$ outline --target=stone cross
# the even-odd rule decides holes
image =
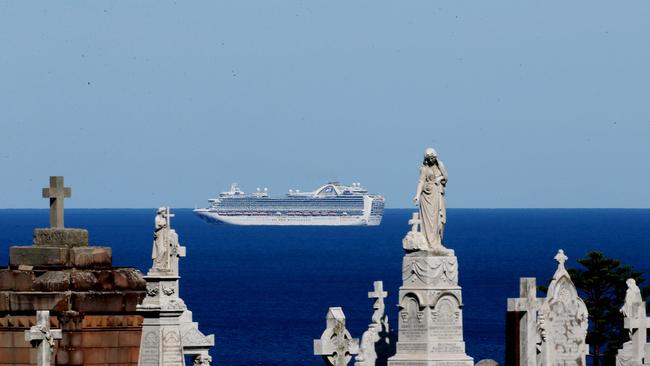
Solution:
[[[359,343],[358,339],[353,339],[348,331],[345,327],[345,316],[341,307],[330,307],[327,314],[326,319],[327,328],[323,333],[320,339],[314,340],[314,354],[321,356],[327,365],[334,366],[346,366],[352,357],[359,352]]]
[[[51,357],[54,350],[54,339],[62,339],[62,331],[57,329],[50,330],[50,322],[49,311],[37,311],[37,324],[29,329],[25,331],[25,340],[31,343],[33,347],[37,347],[37,365],[42,366],[49,366]]]
[[[60,176],[50,176],[50,187],[41,189],[43,198],[50,198],[50,227],[60,229],[64,228],[64,198],[68,198],[71,197],[71,188],[67,187],[64,187],[64,177]]]
[[[568,258],[564,253],[565,252],[561,249],[560,249],[554,258],[559,264],[559,268],[560,267],[564,269],[564,264]]]
[[[520,278],[520,298],[509,298],[507,304],[508,308],[508,312],[518,312],[521,316],[519,319],[519,361],[517,364],[523,366],[536,366],[536,350],[537,312],[541,305],[542,300],[536,297],[536,278]]]
[[[416,232],[418,231],[418,226],[421,222],[421,220],[419,218],[419,214],[420,213],[416,212],[412,214],[412,218],[408,221],[408,224],[412,225],[412,227],[411,231]]]
[[[368,298],[373,299],[381,299],[381,301],[389,295],[386,291],[383,291],[383,282],[381,281],[374,281],[374,291],[368,293]]]

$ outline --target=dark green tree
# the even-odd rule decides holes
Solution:
[[[629,339],[628,332],[623,326],[623,317],[619,310],[623,305],[627,286],[625,282],[629,278],[635,279],[641,290],[641,294],[644,299],[650,294],[650,286],[641,286],[645,280],[642,272],[635,271],[631,266],[622,264],[619,260],[606,257],[601,252],[593,251],[588,253],[584,258],[577,260],[581,267],[567,269],[578,291],[579,296],[584,300],[589,313],[589,325],[587,337],[587,342],[590,346],[593,359],[593,366],[606,366],[615,365],[615,356],[621,345]],[[546,288],[540,287],[541,291],[546,292]]]

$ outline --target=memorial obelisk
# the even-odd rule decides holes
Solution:
[[[447,173],[443,164],[438,158],[434,149],[426,149],[414,200],[419,206],[419,213],[415,213],[409,223],[412,227],[403,240],[405,254],[403,258],[402,277],[403,283],[399,291],[399,308],[397,353],[387,361],[389,366],[474,366],[473,358],[467,355],[463,338],[462,301],[461,288],[458,284],[458,261],[453,250],[445,248],[442,241],[446,216],[446,209],[444,196],[447,180]]]

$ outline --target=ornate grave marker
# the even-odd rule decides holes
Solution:
[[[554,259],[559,263],[548,289],[546,299],[537,299],[534,295],[534,280],[529,278],[521,280],[521,299],[508,299],[508,312],[524,312],[523,317],[519,318],[519,347],[514,358],[519,365],[555,366],[586,365],[586,356],[588,349],[586,338],[588,323],[588,316],[587,309],[582,299],[578,296],[576,288],[564,266],[565,262],[568,258],[560,248]]]
[[[180,245],[177,233],[172,229],[170,220],[173,216],[168,207],[162,207],[157,210],[152,256],[152,266],[145,278],[147,285],[147,295],[137,310],[144,317],[139,358],[139,365],[146,366],[185,366],[184,355],[191,355],[194,359],[194,363],[200,365],[209,365],[211,360],[208,351],[214,344],[214,335],[206,336],[199,331],[197,323],[192,321],[192,315],[179,295],[179,257],[185,257],[185,247]]]
[[[402,242],[405,253],[403,258],[402,275],[403,282],[399,292],[399,308],[397,353],[387,361],[389,366],[474,366],[473,358],[467,355],[463,338],[462,303],[461,288],[458,284],[458,261],[453,250],[446,248],[443,244],[443,235],[446,222],[446,209],[444,197],[448,176],[444,165],[438,158],[435,150],[430,148],[425,151],[424,161],[422,164],[414,201],[419,207],[419,213],[407,222],[412,226]]]
[[[375,366],[378,360],[383,364],[385,364],[390,343],[388,336],[389,332],[389,328],[388,319],[385,310],[384,298],[388,296],[387,292],[383,290],[383,281],[374,281],[374,291],[368,293],[368,298],[374,299],[372,321],[367,330],[362,334],[359,352],[355,358],[355,366]]]
[[[321,356],[327,365],[334,366],[346,366],[354,354],[357,354],[359,350],[359,344],[358,339],[353,339],[345,326],[345,316],[341,307],[330,307],[326,317],[326,329],[322,334],[320,339],[314,340],[314,354]]]

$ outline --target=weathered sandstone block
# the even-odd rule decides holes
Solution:
[[[84,229],[65,228],[61,229],[55,228],[38,228],[33,230],[33,246],[52,246],[71,247],[88,246],[88,231]]]

